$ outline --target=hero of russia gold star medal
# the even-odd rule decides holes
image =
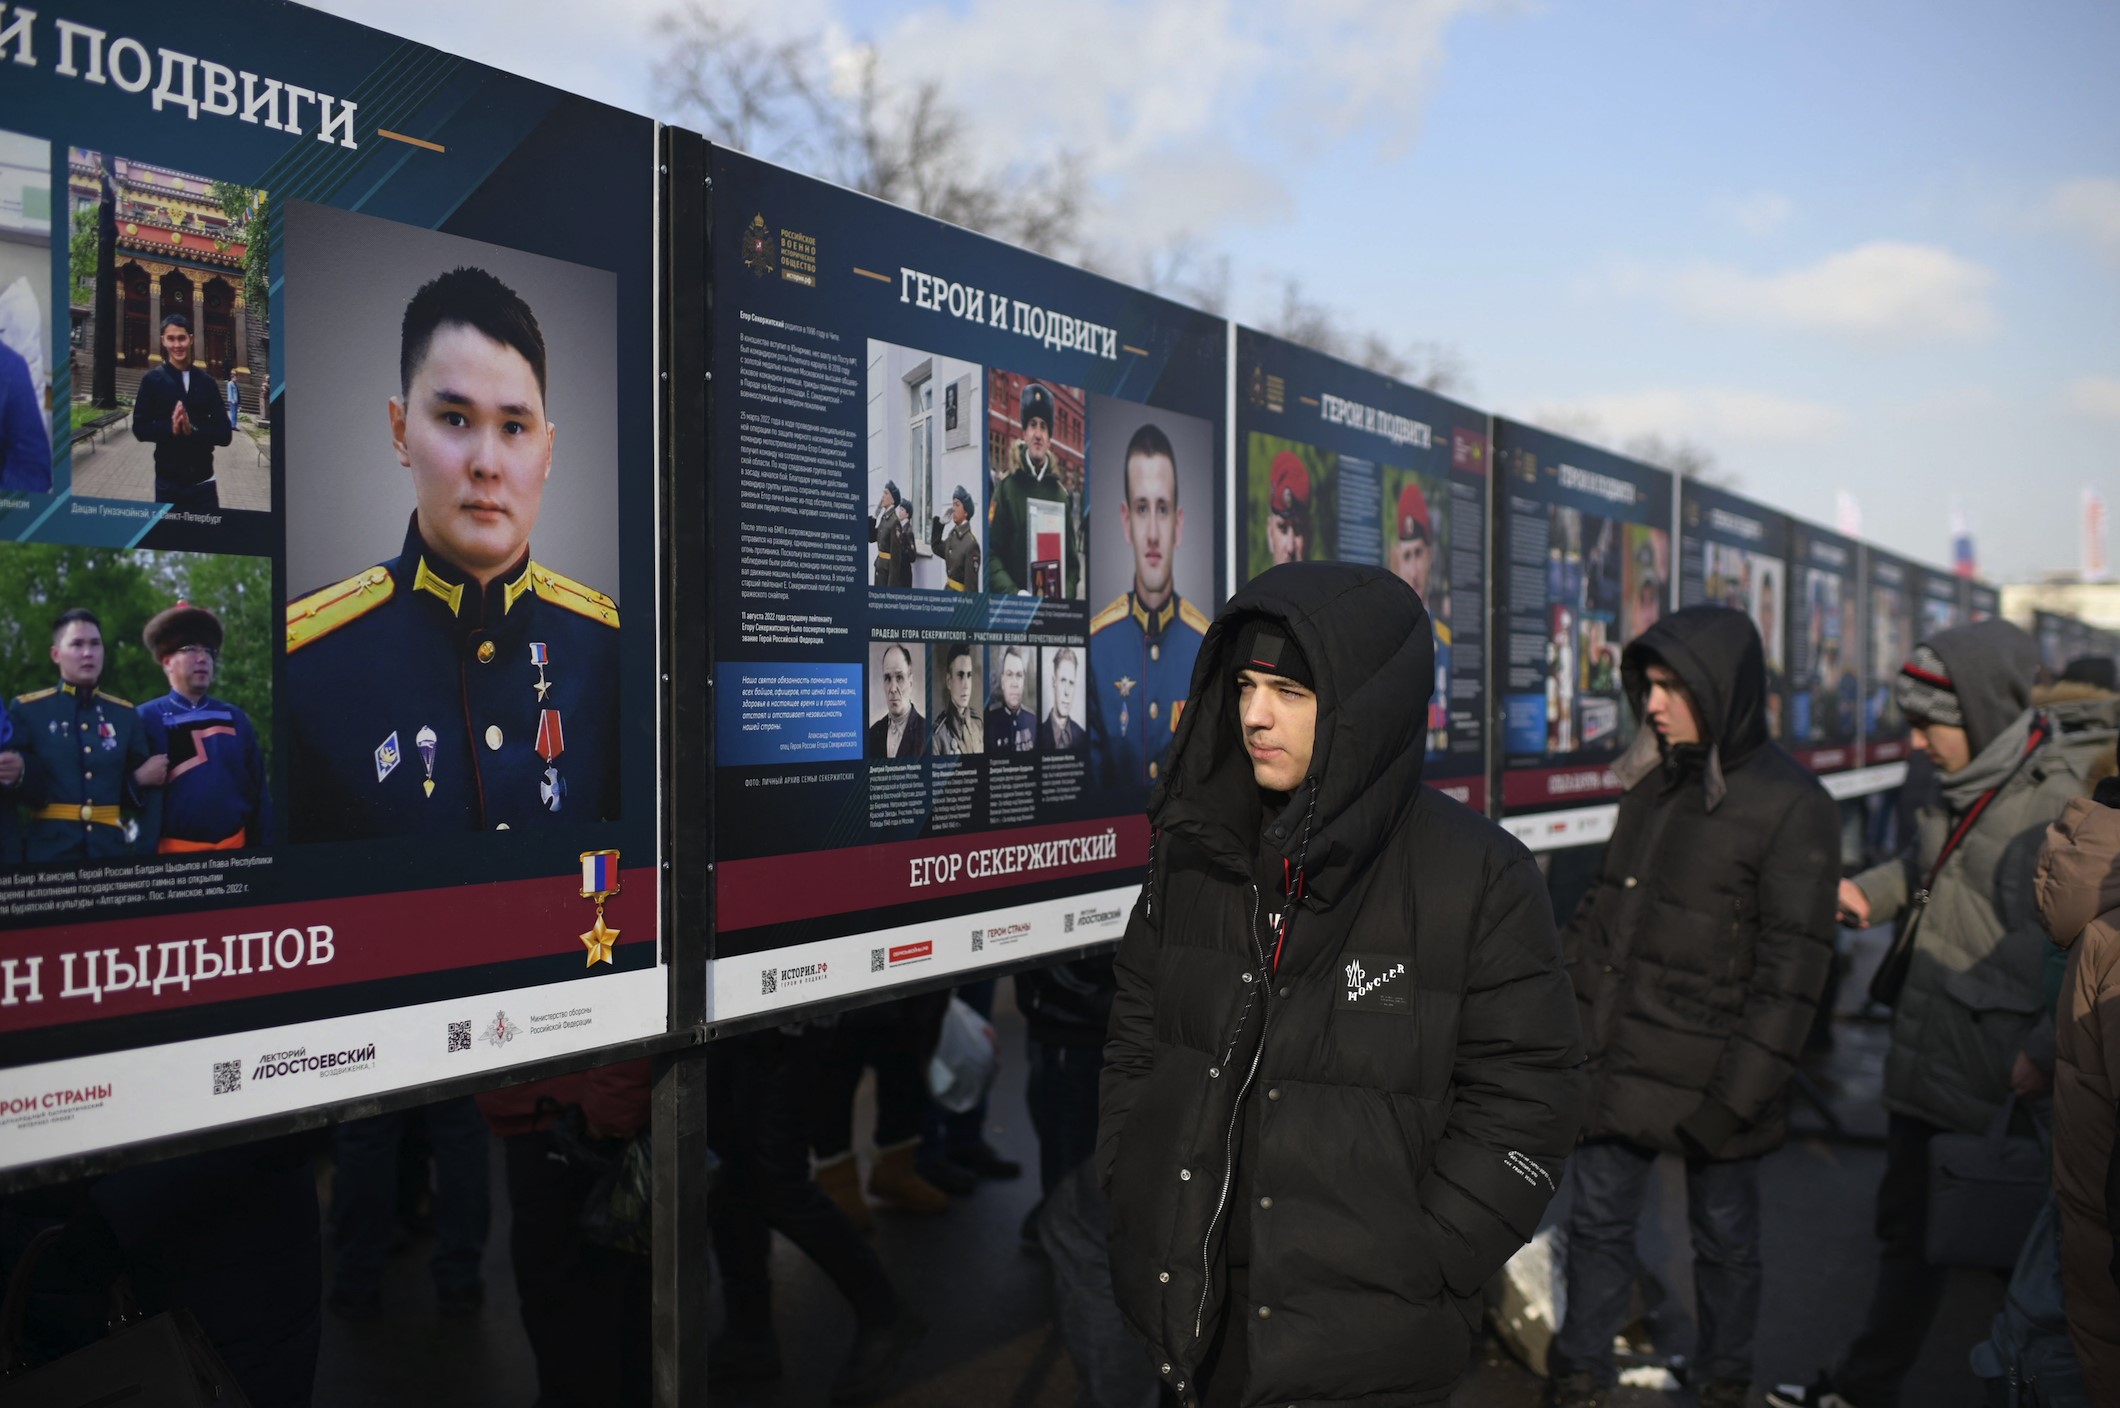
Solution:
[[[600,850],[581,853],[582,875],[581,897],[594,899],[596,909],[593,927],[579,936],[587,951],[586,966],[592,967],[598,963],[614,964],[612,951],[621,931],[606,925],[603,909],[607,900],[621,892],[619,873],[619,852],[615,850]]]

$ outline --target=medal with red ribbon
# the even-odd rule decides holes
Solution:
[[[546,764],[539,786],[541,804],[549,811],[556,812],[561,809],[565,795],[565,784],[558,771],[557,760],[564,751],[563,725],[560,711],[553,709],[541,709],[536,740],[536,751]]]

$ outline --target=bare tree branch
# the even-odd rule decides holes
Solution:
[[[1468,394],[1471,382],[1468,362],[1457,349],[1436,341],[1395,342],[1377,330],[1354,330],[1336,311],[1308,297],[1298,278],[1283,279],[1280,309],[1266,320],[1262,331],[1361,366],[1379,374],[1444,395]]]

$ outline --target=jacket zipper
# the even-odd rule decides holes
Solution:
[[[1205,1310],[1212,1284],[1212,1236],[1227,1205],[1233,1182],[1234,1146],[1244,1101],[1262,1058],[1266,1036],[1271,1029],[1272,1011],[1269,999],[1262,1025],[1262,1031],[1232,1110],[1230,1122],[1225,1134],[1225,1161],[1218,1200],[1203,1239],[1202,1252],[1203,1276],[1202,1291],[1196,1311],[1195,1342],[1202,1338]],[[1254,903],[1250,933],[1255,952],[1259,950],[1258,935],[1260,896],[1258,887],[1255,882],[1251,888]],[[1242,1018],[1238,1038],[1241,1038]]]

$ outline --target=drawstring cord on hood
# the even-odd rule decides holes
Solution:
[[[1305,864],[1315,811],[1317,794],[1317,779],[1313,777],[1306,780],[1309,796],[1297,857],[1292,864],[1284,854],[1283,903],[1275,921],[1276,941],[1271,961],[1271,972],[1277,975],[1293,911],[1307,892],[1307,878]]]

